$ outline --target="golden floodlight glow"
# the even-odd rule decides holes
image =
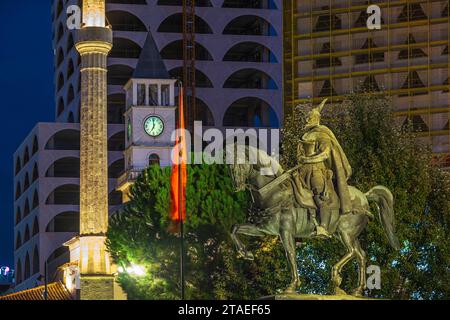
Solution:
[[[85,26],[90,27],[106,27],[105,20],[105,0],[83,0],[83,22]]]
[[[78,32],[78,38],[75,46],[81,57],[81,94],[80,127],[80,235],[79,239],[80,255],[79,259],[80,283],[80,300],[110,300],[114,298],[114,280],[111,271],[110,259],[105,244],[108,225],[108,159],[107,136],[107,57],[112,47],[112,29],[105,27],[105,0],[83,0],[83,26]]]

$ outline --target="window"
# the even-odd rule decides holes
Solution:
[[[58,233],[69,232],[79,232],[80,217],[79,212],[71,211],[67,212],[64,212],[57,215],[54,219],[50,221],[46,228],[46,232]]]
[[[138,106],[142,106],[146,105],[145,96],[146,98],[146,85],[144,84],[138,84],[137,87],[137,104]]]
[[[156,154],[151,154],[149,157],[149,166],[155,165],[160,166],[160,159],[158,155]]]
[[[158,104],[158,85],[154,84],[151,84],[149,87],[149,105],[153,106],[157,106]]]
[[[162,85],[161,88],[161,105],[164,106],[169,106],[170,104],[170,86],[168,85]]]

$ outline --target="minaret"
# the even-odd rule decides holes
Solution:
[[[80,276],[80,300],[110,300],[114,298],[113,289],[114,279],[111,273],[111,267],[105,244],[108,221],[107,124],[107,57],[112,48],[112,30],[105,24],[105,0],[83,0],[83,24],[78,33],[76,47],[81,57],[81,110],[80,129],[81,133],[80,158],[80,234],[79,242],[80,250],[79,264]]]

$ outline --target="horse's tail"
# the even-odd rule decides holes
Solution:
[[[399,241],[395,233],[395,224],[394,203],[394,199],[392,194],[389,189],[383,186],[376,186],[365,194],[369,201],[373,201],[376,205],[379,219],[383,227],[383,229],[388,239],[390,244],[394,249],[399,250],[401,246]]]

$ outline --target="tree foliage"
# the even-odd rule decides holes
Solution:
[[[271,248],[278,245],[276,239],[270,238],[252,242],[250,247],[255,250],[257,257],[254,262],[238,260],[230,236],[233,224],[245,222],[250,201],[246,193],[235,193],[226,167],[217,165],[193,165],[188,167],[187,208],[188,217],[185,225],[186,269],[186,297],[192,299],[252,299],[274,293],[274,289],[279,287],[279,283],[288,281],[283,252]],[[115,214],[111,219],[108,235],[108,246],[114,260],[120,266],[126,268],[132,264],[144,266],[147,274],[141,277],[126,273],[119,275],[119,281],[130,299],[178,299],[180,295],[179,259],[180,241],[178,235],[171,232],[172,226],[169,220],[169,208],[170,168],[162,169],[153,165],[138,178],[131,191],[131,200],[120,213]]]

